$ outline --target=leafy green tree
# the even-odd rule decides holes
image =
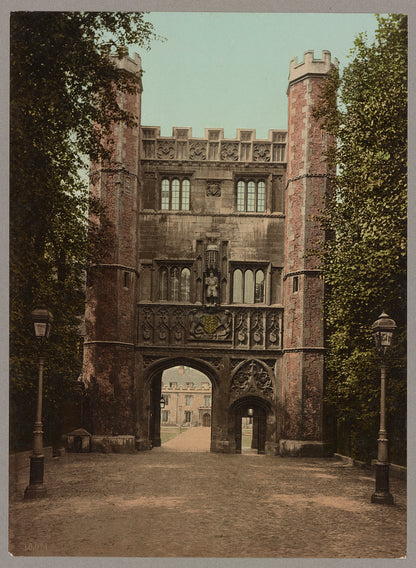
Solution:
[[[44,414],[46,441],[57,443],[62,428],[71,427],[70,423],[60,424],[63,407],[80,396],[78,379],[81,368],[81,353],[78,330],[84,307],[84,272],[89,254],[98,255],[105,225],[105,214],[96,203],[88,201],[87,173],[86,166],[87,161],[109,158],[111,148],[102,146],[103,135],[110,134],[113,122],[135,125],[135,118],[121,109],[117,102],[117,92],[135,92],[140,80],[116,68],[108,57],[109,53],[123,55],[120,46],[132,44],[148,49],[152,40],[157,38],[152,26],[141,13],[15,12],[11,14],[10,184],[10,322],[11,381],[10,385],[11,449],[30,446],[34,415],[37,381],[37,360],[30,313],[36,307],[47,307],[54,315],[53,331],[47,347],[45,375]],[[88,210],[97,212],[97,225],[88,227]],[[87,247],[87,231],[96,239]]]
[[[387,423],[391,461],[405,463],[406,415],[406,247],[407,191],[407,17],[394,14],[379,18],[374,44],[368,45],[365,34],[358,35],[350,56],[352,60],[340,77],[335,69],[324,86],[321,99],[314,110],[314,115],[324,129],[336,138],[338,144],[327,153],[327,159],[337,172],[333,180],[333,189],[321,217],[321,222],[329,237],[322,250],[316,252],[321,256],[327,291],[325,310],[328,346],[326,398],[329,412],[336,418],[338,433],[338,450],[364,460],[376,457],[379,422],[379,359],[372,342],[371,325],[384,309],[398,324],[395,345],[390,354],[387,387]]]

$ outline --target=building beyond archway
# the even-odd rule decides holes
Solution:
[[[332,65],[330,52],[323,51],[322,59],[315,59],[312,52],[307,52],[303,62],[291,61],[288,88],[289,114],[288,129],[271,129],[267,139],[257,139],[253,129],[238,129],[236,138],[226,139],[221,128],[207,128],[204,138],[193,138],[190,128],[174,127],[172,137],[162,137],[158,126],[114,127],[116,167],[93,167],[91,191],[103,204],[112,224],[113,242],[104,261],[90,268],[88,276],[84,378],[88,388],[93,448],[150,449],[157,440],[154,415],[160,416],[161,372],[175,365],[187,365],[206,374],[212,385],[212,452],[240,452],[241,420],[249,408],[254,409],[258,450],[268,453],[298,455],[305,451],[323,455],[323,411],[324,341],[322,316],[324,289],[318,261],[307,254],[325,238],[315,218],[324,204],[330,172],[322,155],[332,141],[312,119],[312,108],[319,99],[320,88]],[[141,85],[137,93],[124,96],[123,105],[140,119]],[[113,59],[118,66],[140,77],[140,58]]]

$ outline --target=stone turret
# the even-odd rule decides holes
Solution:
[[[109,56],[119,69],[133,74],[139,78],[137,91],[133,94],[120,94],[119,103],[122,108],[135,116],[139,125],[133,128],[120,124],[113,125],[112,134],[114,145],[113,160],[106,165],[102,163],[92,167],[90,192],[103,204],[110,226],[109,246],[99,264],[90,267],[87,290],[86,315],[86,338],[84,346],[84,376],[89,388],[92,423],[87,425],[93,434],[92,442],[93,450],[103,443],[134,447],[135,424],[134,407],[131,401],[135,372],[135,329],[138,281],[137,264],[137,244],[138,226],[137,209],[140,166],[139,152],[141,103],[141,59],[136,53],[133,60],[124,52],[119,53],[124,57]]]
[[[284,307],[283,406],[284,412],[283,435],[288,441],[282,443],[283,453],[303,452],[306,447],[316,449],[322,441],[323,431],[323,414],[324,338],[323,315],[324,285],[318,260],[309,254],[323,239],[324,235],[315,217],[322,210],[328,186],[328,169],[323,152],[332,141],[320,128],[313,118],[312,111],[319,98],[321,86],[332,66],[338,64],[337,60],[331,61],[331,53],[324,51],[321,59],[315,59],[313,52],[307,51],[303,62],[299,63],[294,58],[290,63],[288,94],[288,127],[286,201],[284,295]]]

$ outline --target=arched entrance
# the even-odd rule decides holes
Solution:
[[[147,423],[145,427],[148,433],[148,449],[162,445],[161,427],[170,425],[180,428],[182,432],[188,428],[199,427],[211,427],[215,414],[215,396],[218,384],[218,379],[215,369],[208,363],[202,360],[183,358],[169,358],[158,361],[148,369],[145,384],[145,390],[143,400],[149,402],[146,406],[147,414]],[[162,379],[165,384],[164,372],[177,368],[198,371],[204,377],[198,386],[187,385],[186,381],[168,381],[166,386],[163,390],[163,404],[161,409],[162,391]],[[211,452],[212,450],[212,435],[211,437]],[[192,371],[188,376],[192,377]]]
[[[233,433],[235,442],[235,453],[242,453],[242,446],[243,430],[242,425],[243,419],[249,419],[252,425],[252,431],[251,448],[257,451],[258,455],[266,453],[266,441],[268,437],[267,426],[267,416],[273,412],[269,402],[257,396],[248,396],[235,401],[230,408],[230,415],[231,429]]]

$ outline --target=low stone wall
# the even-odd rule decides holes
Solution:
[[[136,442],[135,437],[131,435],[117,436],[105,436],[93,435],[91,441],[91,452],[112,453],[136,453]]]
[[[326,443],[318,441],[292,440],[279,440],[279,455],[283,457],[328,457],[328,447]]]
[[[354,459],[350,457],[335,453],[333,455],[336,459],[341,461],[351,466],[360,467],[364,469],[368,469],[375,470],[377,460],[372,460],[370,466],[364,462]],[[389,471],[390,477],[406,480],[407,478],[407,467],[401,466],[394,464],[389,464]]]

